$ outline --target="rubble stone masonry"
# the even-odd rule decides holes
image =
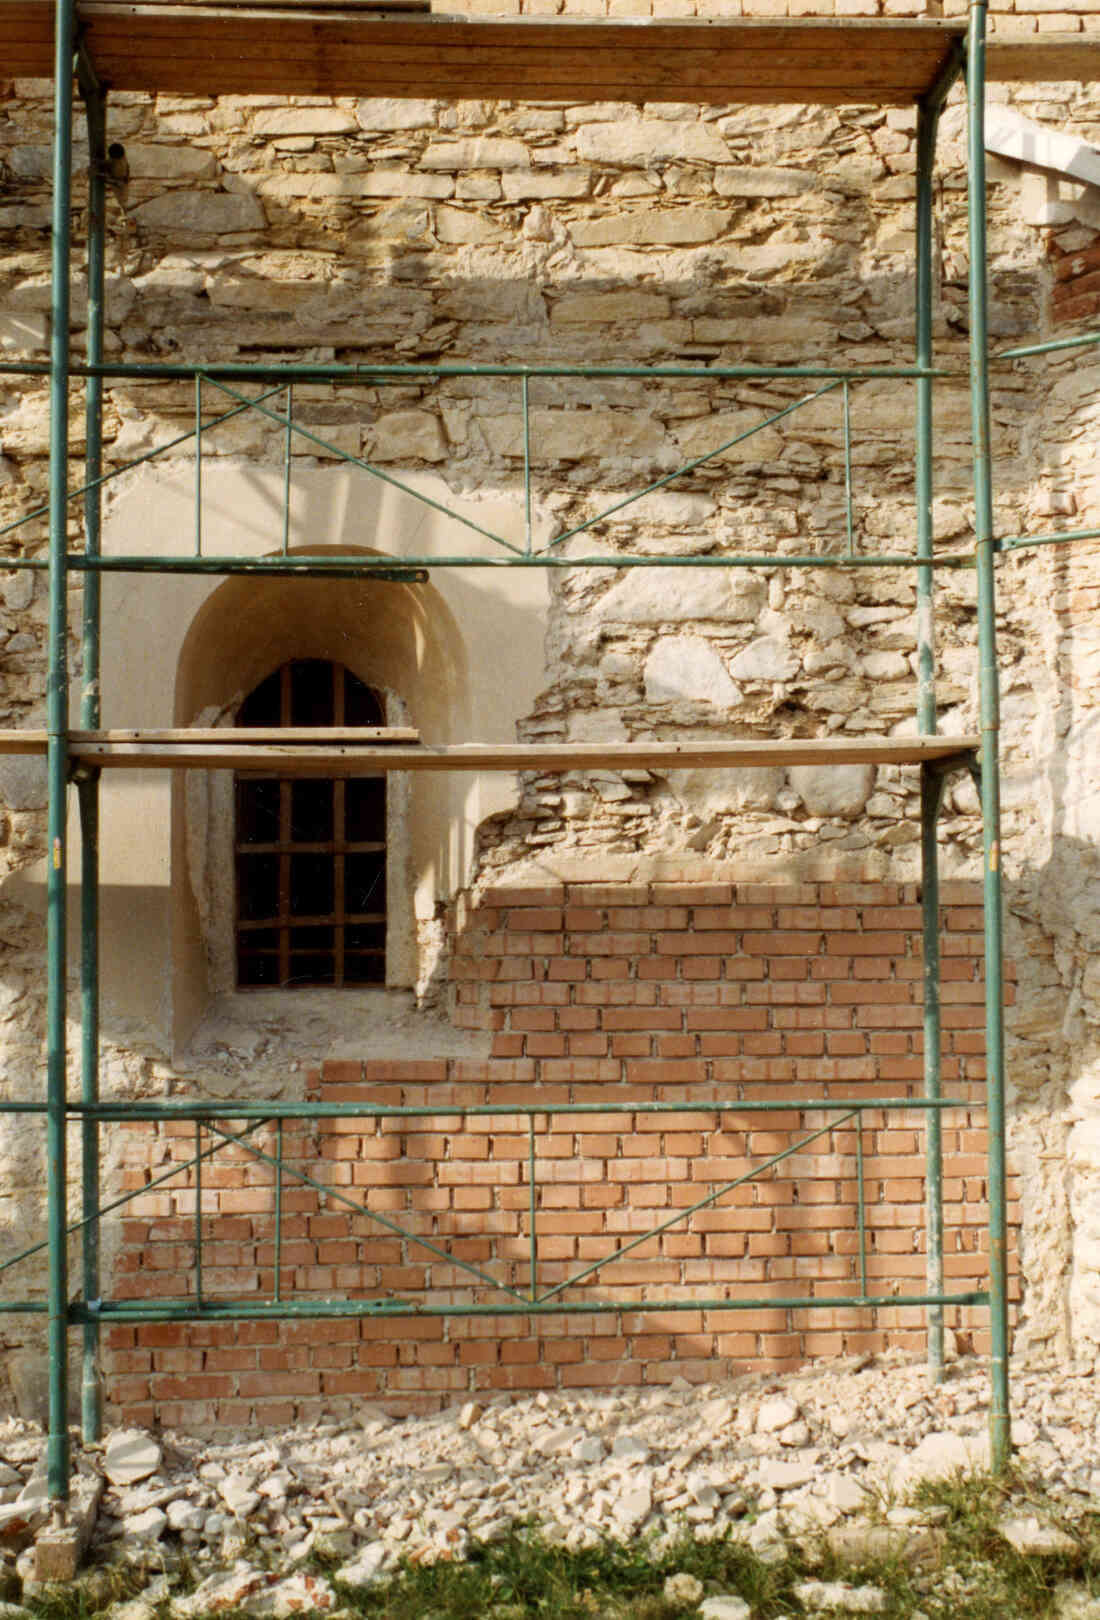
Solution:
[[[308,1042],[310,997],[251,1030],[173,1054],[121,995],[104,1007],[104,1095],[349,1100],[439,1107],[429,1119],[283,1126],[284,1180],[280,1272],[286,1293],[492,1301],[485,1284],[339,1205],[340,1189],[522,1291],[530,1283],[526,1122],[447,1115],[460,1103],[539,1103],[538,1272],[545,1287],[826,1123],[814,1099],[916,1095],[921,1085],[917,778],[909,768],[722,771],[606,771],[524,777],[510,807],[482,822],[469,875],[417,909],[419,979],[399,1060],[372,1056],[369,1015],[359,1047]],[[109,359],[600,363],[898,362],[912,357],[915,115],[908,109],[592,104],[116,96],[109,101],[109,138],[125,144],[131,177],[109,197]],[[599,1273],[591,1296],[628,1301],[620,1315],[113,1327],[107,1337],[111,1410],[132,1422],[281,1424],[369,1396],[408,1408],[480,1389],[654,1381],[922,1341],[918,1311],[672,1311],[661,1306],[729,1287],[773,1296],[858,1290],[856,1124],[851,1120]],[[1042,1354],[1100,1352],[1100,772],[1095,742],[1100,552],[1086,543],[1019,553],[999,564],[1012,1199],[1016,1347]],[[916,729],[914,572],[779,569],[557,572],[544,625],[498,631],[544,638],[545,679],[515,731],[525,741],[887,735]],[[543,381],[531,388],[534,523],[543,534],[588,523],[626,496],[797,403],[806,383],[620,379]],[[846,543],[842,419],[838,394],[814,400],[565,544],[564,550],[840,552]],[[499,379],[296,387],[295,416],[316,438],[296,443],[291,469],[337,472],[336,449],[467,498],[523,503],[519,391]],[[979,822],[973,784],[953,776],[940,825],[944,888],[944,1086],[966,1102],[944,1120],[948,1285],[981,1286],[985,1216]],[[1096,442],[1100,369],[1085,349],[998,366],[992,399],[998,532],[1012,535],[1100,524]],[[1002,159],[990,159],[992,335],[998,348],[1075,330],[1100,308],[1100,203],[1095,189]],[[44,779],[31,762],[0,758],[0,1046],[8,1096],[42,1096]],[[105,1228],[105,1294],[176,1298],[194,1288],[195,1171],[141,1192],[196,1149],[192,1125],[104,1130],[104,1188],[142,1193]],[[956,95],[944,113],[937,185],[936,348],[936,546],[965,552],[971,533],[963,110]],[[20,81],[0,89],[0,353],[42,359],[49,339],[49,87]],[[869,1286],[923,1289],[923,1119],[880,1110],[862,1117]],[[211,1298],[269,1290],[276,1267],[272,1165],[230,1145],[202,1165],[203,1283]],[[866,552],[913,546],[912,386],[874,382],[852,389],[854,544]],[[470,12],[670,17],[962,15],[957,0],[466,0]],[[42,725],[46,603],[39,575],[0,577],[0,723]],[[936,573],[938,728],[976,731],[976,632],[972,573]],[[41,502],[46,488],[47,390],[9,376],[0,388],[0,525]],[[116,468],[191,428],[190,388],[135,382],[108,390],[105,457]],[[35,1119],[0,1119],[0,1253],[22,1247],[40,1224],[43,1140]],[[1046,83],[991,91],[1037,123],[1100,146],[1096,86]],[[211,431],[203,453],[221,467],[280,469],[284,431],[253,412]],[[1095,0],[993,4],[994,36],[1100,31]],[[42,1361],[27,1318],[3,1316],[0,1398],[29,1413],[39,1409]],[[799,1099],[779,1114],[554,1115],[563,1101],[741,1103],[772,1092]],[[957,1311],[951,1331],[981,1349],[983,1313]],[[8,1291],[41,1293],[36,1257],[8,1276]],[[45,523],[37,518],[3,543],[40,553]],[[71,484],[83,478],[80,412],[75,413]],[[76,295],[73,344],[83,343],[84,299]],[[148,894],[134,885],[134,929]]]

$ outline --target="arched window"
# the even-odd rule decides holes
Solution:
[[[236,777],[235,811],[236,975],[238,987],[350,987],[386,983],[386,780],[384,776],[348,778],[283,777],[241,772]],[[357,727],[385,725],[382,697],[342,665],[319,659],[299,659],[284,664],[262,681],[241,705],[235,724],[244,727]]]

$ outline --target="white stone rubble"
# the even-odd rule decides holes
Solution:
[[[705,1599],[699,1610],[700,1620],[750,1620],[752,1610],[746,1601],[736,1596],[719,1595]]]
[[[806,1609],[814,1611],[838,1611],[851,1614],[859,1613],[864,1614],[883,1612],[887,1604],[887,1594],[880,1588],[869,1586],[856,1587],[840,1581],[826,1582],[815,1580],[809,1580],[795,1584],[793,1589],[795,1595]]]
[[[732,1535],[766,1562],[781,1562],[793,1543],[821,1544],[848,1563],[900,1556],[917,1565],[936,1562],[945,1509],[906,1507],[898,1483],[987,1467],[988,1371],[978,1363],[956,1362],[946,1382],[933,1387],[919,1361],[888,1357],[846,1359],[778,1379],[751,1374],[723,1386],[666,1386],[471,1400],[436,1413],[397,1419],[365,1406],[357,1422],[321,1422],[266,1436],[109,1436],[102,1450],[76,1454],[79,1479],[108,1476],[92,1545],[101,1555],[163,1571],[182,1555],[203,1578],[199,1591],[172,1603],[174,1620],[226,1607],[275,1618],[338,1605],[332,1585],[298,1566],[316,1549],[338,1559],[336,1582],[363,1587],[386,1578],[402,1558],[461,1557],[471,1540],[488,1540],[523,1518],[574,1548],[608,1538]],[[1063,1510],[1065,1527],[1046,1518],[1005,1516],[999,1531],[1020,1552],[1045,1555],[1076,1551],[1072,1520],[1089,1508],[1100,1482],[1100,1381],[1091,1366],[1067,1371],[1014,1370],[1014,1427],[1020,1464]],[[0,1555],[27,1576],[35,1532],[46,1523],[39,1430],[14,1418],[0,1427]],[[800,1597],[807,1608],[876,1613],[875,1589],[816,1582]],[[699,1612],[717,1620],[748,1614],[739,1597],[714,1593]],[[686,1603],[691,1575],[671,1576]]]
[[[128,1486],[145,1479],[155,1473],[162,1460],[161,1448],[151,1436],[140,1430],[118,1430],[109,1437],[104,1456],[103,1474],[114,1486]]]

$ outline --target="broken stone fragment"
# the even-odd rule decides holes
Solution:
[[[705,1599],[699,1610],[700,1620],[751,1620],[751,1610],[749,1604],[739,1597],[732,1595],[720,1595]]]
[[[779,1460],[764,1458],[759,1466],[759,1478],[762,1485],[775,1491],[790,1490],[810,1483],[816,1478],[818,1470],[816,1449],[805,1452],[801,1459]]]
[[[827,1532],[828,1548],[840,1559],[854,1565],[878,1560],[903,1560],[916,1564],[931,1560],[936,1556],[943,1538],[933,1530],[856,1522],[837,1526]]]
[[[809,1580],[795,1584],[794,1594],[806,1609],[839,1611],[850,1614],[869,1614],[882,1612],[887,1606],[887,1595],[882,1589],[874,1586],[855,1587],[839,1581],[831,1582]]]
[[[232,1514],[238,1518],[246,1518],[259,1506],[260,1498],[250,1477],[239,1473],[232,1473],[218,1484],[219,1493]]]
[[[344,1564],[335,1572],[335,1579],[344,1584],[355,1587],[372,1585],[380,1576],[389,1556],[385,1542],[375,1541],[363,1548],[355,1557]]]
[[[1003,1518],[997,1525],[998,1532],[1020,1554],[1032,1556],[1061,1556],[1072,1555],[1080,1550],[1079,1544],[1075,1538],[1058,1527],[1033,1516]]]
[[[779,1431],[796,1421],[800,1415],[798,1405],[789,1399],[778,1397],[763,1402],[758,1410],[755,1427],[757,1433],[769,1433]]]
[[[269,1578],[265,1573],[241,1562],[227,1575],[224,1570],[215,1572],[205,1580],[187,1597],[174,1599],[171,1613],[184,1617],[211,1614],[243,1608],[248,1600],[265,1586]]]
[[[109,1436],[105,1447],[103,1468],[105,1476],[114,1486],[126,1486],[139,1482],[156,1472],[162,1461],[161,1448],[148,1432],[136,1430],[117,1430]]]
[[[184,1497],[179,1497],[168,1503],[165,1510],[169,1526],[174,1530],[182,1532],[187,1531],[201,1532],[207,1515],[202,1507]]]
[[[29,1544],[36,1530],[45,1525],[50,1514],[45,1501],[27,1503],[18,1501],[0,1506],[0,1545],[6,1548],[21,1548]]]
[[[626,1534],[636,1529],[648,1516],[652,1508],[652,1494],[648,1485],[642,1484],[624,1492],[615,1502],[612,1511],[615,1527],[619,1533]]]
[[[678,1572],[667,1577],[662,1591],[666,1602],[688,1606],[696,1606],[703,1596],[704,1587],[697,1577],[685,1572]]]
[[[926,1434],[906,1460],[901,1470],[905,1484],[911,1485],[922,1479],[944,1477],[960,1472],[986,1472],[990,1465],[990,1447],[988,1434],[965,1435],[947,1431]]]
[[[161,1508],[151,1507],[123,1521],[123,1535],[128,1540],[150,1542],[158,1540],[168,1527],[168,1516]]]
[[[334,1609],[337,1602],[333,1589],[323,1577],[308,1573],[298,1573],[256,1592],[245,1600],[244,1607],[247,1613],[272,1617],[272,1620],[285,1620],[292,1615],[317,1612],[324,1613]]]

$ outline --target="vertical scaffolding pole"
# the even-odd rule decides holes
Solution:
[[[99,862],[99,771],[82,770],[78,782],[81,835],[81,1066],[83,1103],[99,1101]],[[87,120],[89,156],[86,355],[90,366],[102,363],[105,318],[106,96],[85,61],[80,63],[80,82]],[[82,1267],[83,1297],[87,1305],[100,1298],[100,1225],[97,1217],[100,1201],[99,1122],[87,1113],[82,1118]],[[90,558],[100,554],[103,382],[91,375],[86,382],[85,553]],[[83,577],[81,724],[87,730],[100,726],[100,574],[88,569]],[[102,1400],[99,1322],[94,1320],[84,1323],[81,1390],[82,1434],[86,1443],[100,1439],[102,1428]]]
[[[924,1095],[933,1101],[942,1097],[941,1070],[941,1015],[939,911],[938,822],[943,790],[943,775],[926,763],[921,766],[920,789],[921,839],[923,986],[923,1055]],[[940,1109],[926,1110],[926,1224],[927,1238],[926,1278],[928,1294],[944,1293],[944,1249],[942,1123]],[[943,1381],[945,1357],[943,1305],[939,1304],[928,1307],[927,1357],[930,1381],[935,1385]]]
[[[974,470],[976,567],[979,647],[981,800],[983,820],[985,972],[991,1340],[991,1454],[994,1471],[1005,1469],[1010,1453],[1008,1346],[1002,928],[999,779],[999,701],[997,668],[988,342],[988,297],[985,154],[986,0],[971,0],[967,54],[970,349],[970,380]]]
[[[933,382],[928,376],[917,378],[916,458],[917,556],[930,561],[917,572],[918,729],[922,735],[933,735],[937,728],[934,670],[933,525]],[[923,988],[923,1068],[925,1097],[936,1100],[942,1095],[937,821],[943,781],[926,763],[921,769],[921,864]],[[916,229],[916,362],[930,368],[933,357],[933,173],[940,100],[930,96],[918,103]],[[942,1294],[944,1282],[943,1249],[942,1136],[940,1111],[926,1110],[926,1274],[928,1294]],[[929,1374],[932,1383],[942,1382],[944,1365],[944,1310],[938,1303],[928,1308],[927,1347]]]
[[[68,1283],[66,1223],[67,1160],[66,1147],[66,834],[68,758],[67,609],[67,489],[70,287],[73,45],[74,41],[74,0],[56,0],[55,21],[49,472],[49,574],[47,716],[48,829],[47,894],[47,1190],[49,1259],[48,1311],[49,1433],[47,1447],[47,1480],[50,1499],[64,1503],[69,1493],[68,1381],[67,1372]]]

